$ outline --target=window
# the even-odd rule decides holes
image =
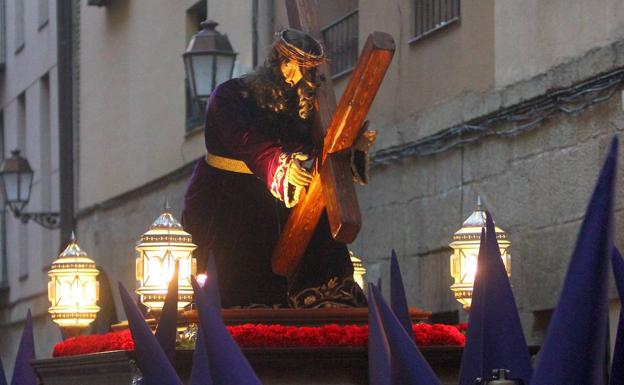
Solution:
[[[5,15],[6,11],[6,0],[0,0],[0,71],[5,70],[6,60],[6,19]]]
[[[18,96],[17,101],[16,126],[17,130],[17,143],[18,147],[22,152],[22,154],[25,153],[26,137],[26,95],[24,91]]]
[[[6,252],[6,213],[5,208],[3,205],[0,209],[0,289],[8,287],[7,253]],[[3,111],[0,111],[0,158],[4,159],[5,154],[4,137],[4,116]]]
[[[22,154],[26,154],[26,127],[27,129],[26,120],[26,95],[24,91],[17,98],[16,124],[17,132],[17,148],[21,150]],[[19,260],[18,265],[18,279],[22,281],[28,278],[29,270],[29,258],[26,227],[21,225],[18,229]]]
[[[204,117],[205,103],[192,98],[188,79],[185,79],[185,87],[186,123],[185,125],[187,132],[201,125]],[[201,0],[187,10],[187,43],[195,33],[201,29],[200,23],[207,19],[207,3],[205,0]]]
[[[40,30],[44,28],[48,23],[49,19],[49,0],[37,0],[39,1],[38,6],[38,29]]]
[[[414,0],[414,36],[410,42],[416,41],[421,39],[428,35],[453,23],[459,21],[460,17],[460,0]]]
[[[25,37],[24,14],[24,0],[15,0],[15,6],[14,10],[15,14],[14,16],[15,26],[15,39],[14,43],[15,47],[14,51],[17,53],[23,49],[25,45]]]
[[[351,71],[357,62],[358,50],[358,11],[357,9],[350,12],[322,29],[322,34],[325,46],[326,54],[329,60],[330,72],[333,79]]]

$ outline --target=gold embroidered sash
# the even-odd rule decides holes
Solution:
[[[215,168],[227,171],[246,174],[254,174],[243,161],[220,156],[218,155],[211,154],[207,152],[205,158],[206,163],[211,166]]]

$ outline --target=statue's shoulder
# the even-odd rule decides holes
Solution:
[[[211,96],[222,99],[241,98],[247,98],[248,94],[249,94],[247,90],[248,88],[243,78],[233,78],[222,83],[216,87]]]

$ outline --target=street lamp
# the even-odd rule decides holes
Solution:
[[[5,203],[17,219],[18,218],[24,224],[32,220],[46,228],[51,229],[59,228],[60,222],[60,214],[55,212],[43,212],[29,213],[22,211],[28,203],[30,198],[34,173],[27,159],[20,155],[20,150],[17,149],[12,151],[11,156],[3,161],[0,167],[0,178],[2,182],[2,187],[4,195]]]
[[[58,324],[66,334],[71,336],[80,334],[84,330],[94,321],[100,308],[97,304],[99,297],[99,286],[96,278],[99,273],[95,263],[77,243],[74,233],[72,233],[70,243],[52,264],[48,274],[50,278],[48,285],[48,295],[50,303],[49,312],[53,321]]]
[[[227,35],[222,34],[215,29],[218,23],[211,20],[206,20],[200,24],[202,29],[193,36],[183,56],[185,67],[186,75],[189,81],[192,97],[201,101],[205,101],[217,85],[231,78],[237,53],[234,52]]]
[[[197,246],[192,243],[191,235],[184,231],[178,220],[173,217],[168,204],[166,204],[165,210],[153,223],[147,232],[143,234],[136,248],[138,255],[136,262],[136,278],[141,285],[136,291],[140,296],[141,302],[149,308],[151,312],[157,314],[161,312],[163,307],[168,288],[168,284],[173,275],[176,260],[179,264],[178,289],[178,310],[181,310],[193,300],[193,290],[191,284],[191,275],[196,275],[196,261],[192,255]]]
[[[449,245],[453,249],[453,253],[450,258],[450,272],[455,282],[450,287],[457,301],[461,303],[466,310],[470,309],[473,291],[473,287],[477,269],[477,261],[479,252],[481,231],[486,224],[486,214],[481,204],[480,198],[478,198],[476,210],[464,221],[462,227],[453,236],[453,242]],[[496,237],[500,250],[502,259],[508,276],[511,276],[511,261],[509,251],[510,243],[505,232],[500,228],[495,226]]]

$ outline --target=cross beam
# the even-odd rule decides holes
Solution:
[[[296,273],[302,257],[325,208],[327,209],[331,232],[334,239],[346,243],[353,242],[361,226],[361,218],[351,174],[348,151],[356,140],[366,116],[392,58],[395,48],[394,41],[390,35],[380,32],[375,32],[369,35],[347,86],[337,107],[328,65],[324,64],[319,67],[322,83],[317,92],[315,107],[315,120],[313,126],[313,137],[320,142],[322,137],[322,154],[317,161],[317,170],[307,192],[301,196],[299,203],[292,210],[275,249],[272,260],[273,271],[278,274],[289,277]],[[303,30],[320,39],[316,10],[318,5],[316,0],[287,0],[286,3],[291,26]],[[323,127],[328,127],[323,135]]]

